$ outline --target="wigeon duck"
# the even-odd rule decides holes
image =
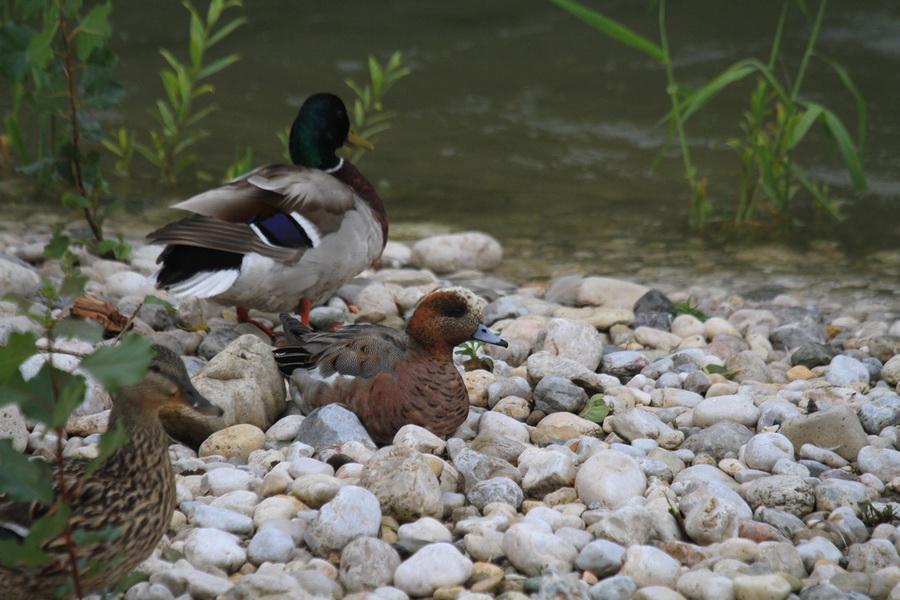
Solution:
[[[77,546],[80,592],[85,595],[107,588],[120,580],[149,556],[169,527],[176,502],[176,483],[169,457],[170,440],[158,418],[160,408],[169,403],[182,403],[202,414],[219,416],[222,411],[210,403],[193,388],[180,356],[165,347],[154,346],[155,355],[142,382],[121,388],[114,398],[109,418],[110,427],[122,424],[129,440],[119,447],[91,474],[85,478],[87,462],[71,459],[64,461],[65,480],[71,487],[69,525],[89,536]],[[69,548],[62,533],[44,543],[41,549],[53,559],[49,565],[30,567],[24,565],[0,566],[0,589],[6,599],[55,598],[62,587],[71,583]],[[20,541],[27,535],[32,523],[56,507],[1,499],[0,504],[0,539]],[[119,533],[115,538],[96,535],[118,529]]]
[[[375,442],[388,445],[400,427],[415,423],[445,439],[467,419],[469,399],[465,384],[453,361],[453,351],[456,346],[471,339],[506,347],[507,343],[482,324],[484,301],[465,288],[453,287],[432,292],[421,299],[409,320],[405,331],[372,324],[358,324],[343,327],[333,332],[315,332],[287,314],[281,317],[288,346],[273,351],[279,367],[301,398],[298,402],[304,412],[332,403],[340,403],[356,414]]]
[[[289,147],[292,165],[275,164],[259,167],[223,186],[202,193],[173,206],[196,214],[159,228],[147,236],[152,243],[167,245],[157,260],[162,265],[156,275],[156,285],[178,296],[192,296],[237,306],[238,321],[250,321],[248,307],[269,312],[298,311],[306,324],[311,306],[321,303],[379,257],[387,240],[388,222],[384,205],[370,182],[347,160],[335,155],[340,146],[372,147],[351,131],[345,105],[336,95],[322,93],[311,96],[303,104],[290,132]]]

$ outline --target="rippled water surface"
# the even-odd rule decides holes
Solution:
[[[720,225],[699,236],[687,229],[688,192],[677,153],[669,150],[652,173],[650,167],[667,132],[656,123],[668,108],[662,69],[644,56],[608,40],[548,2],[525,0],[426,2],[410,0],[307,2],[291,0],[246,0],[244,13],[250,21],[213,51],[240,53],[241,61],[213,79],[218,110],[205,123],[212,135],[200,148],[203,169],[218,179],[234,158],[236,147],[253,147],[255,163],[281,161],[276,133],[289,125],[305,95],[328,89],[350,99],[345,77],[364,81],[367,53],[383,59],[399,48],[414,73],[397,84],[385,103],[399,115],[395,126],[359,164],[385,198],[398,240],[427,231],[479,229],[502,240],[507,257],[500,274],[522,281],[578,272],[621,276],[665,287],[718,282],[750,287],[770,284],[805,288],[820,294],[889,295],[900,289],[900,24],[900,4],[890,0],[830,4],[818,50],[846,66],[869,104],[866,166],[870,191],[853,195],[838,161],[829,154],[824,138],[813,136],[802,150],[811,174],[854,200],[838,225],[801,212],[807,228],[780,228],[764,222],[739,237]],[[699,86],[731,63],[751,55],[765,61],[781,3],[769,1],[738,3],[689,0],[669,5],[669,30],[679,78],[688,85]],[[186,14],[179,2],[116,3],[114,47],[120,56],[119,78],[129,91],[121,110],[102,116],[109,128],[125,125],[144,133],[155,124],[147,109],[162,92],[158,76],[161,46],[183,55],[186,47]],[[751,88],[749,84],[718,99],[688,126],[696,162],[710,181],[712,198],[719,202],[735,195],[737,158],[722,142],[737,129]],[[141,232],[174,215],[164,207],[208,184],[184,181],[176,191],[162,193],[137,158],[130,182],[113,182],[131,210],[129,232]],[[817,61],[807,75],[806,96],[835,108],[848,124],[854,123],[853,101],[830,70]],[[643,2],[614,0],[589,3],[656,40],[656,14]],[[786,43],[791,59],[798,59],[808,30],[797,14],[790,21]]]

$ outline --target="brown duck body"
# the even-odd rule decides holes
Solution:
[[[175,481],[168,453],[170,439],[158,420],[158,410],[166,402],[182,402],[206,414],[215,414],[219,411],[194,390],[179,357],[165,348],[156,347],[157,356],[143,382],[122,389],[115,399],[110,416],[110,427],[121,422],[129,438],[87,478],[83,478],[87,462],[68,461],[64,464],[66,485],[75,486],[69,522],[73,530],[93,534],[118,529],[116,539],[96,540],[77,546],[77,558],[84,563],[79,569],[82,592],[86,594],[109,587],[129,573],[151,554],[168,528],[175,505]],[[65,538],[57,537],[46,543],[43,550],[54,559],[49,565],[35,568],[0,567],[0,587],[3,598],[18,600],[56,597],[55,592],[72,580],[68,573],[69,557]],[[27,529],[33,521],[47,513],[49,506],[8,502],[0,505],[0,525],[13,522],[21,529]],[[99,568],[92,570],[89,563],[100,564]]]
[[[390,443],[397,431],[404,425],[416,424],[445,439],[467,419],[469,405],[468,393],[463,380],[453,361],[453,348],[470,338],[501,345],[507,344],[489,332],[480,322],[483,314],[483,301],[464,288],[452,288],[431,293],[422,299],[411,317],[406,332],[376,325],[354,325],[341,328],[334,332],[314,332],[292,317],[281,316],[289,346],[275,351],[276,359],[283,373],[291,378],[292,390],[299,396],[298,403],[304,412],[332,403],[340,403],[355,413],[375,441],[380,444]]]

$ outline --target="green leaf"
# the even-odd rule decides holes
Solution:
[[[711,374],[719,374],[727,378],[729,378],[739,372],[738,370],[733,370],[729,371],[724,367],[719,365],[713,364],[708,364],[703,369],[706,373]]]
[[[588,401],[585,406],[579,414],[579,417],[597,423],[602,423],[604,419],[608,416],[610,410],[604,399],[603,394],[594,394]]]
[[[121,386],[134,384],[141,381],[153,356],[149,340],[142,336],[136,335],[130,335],[123,337],[120,343],[114,346],[99,348],[81,362],[81,366],[100,382],[111,394],[115,394]]]
[[[54,56],[53,40],[57,29],[54,25],[53,27],[37,32],[30,38],[26,53],[27,61],[33,70],[43,70]]]
[[[828,58],[821,55],[816,55],[822,60],[832,67],[845,87],[852,95],[856,104],[857,116],[857,129],[858,133],[857,148],[860,155],[864,152],[866,136],[866,119],[867,109],[863,98],[846,69],[839,64]]]
[[[49,465],[46,461],[39,459],[29,459],[26,455],[12,447],[12,440],[6,439],[0,439],[0,490],[12,500],[19,502],[29,502],[36,501],[42,504],[50,504],[53,499],[52,473]]]
[[[80,271],[68,274],[67,274],[60,285],[59,290],[59,295],[63,297],[74,298],[83,294],[86,285],[90,279],[87,275],[82,275]]]
[[[550,0],[552,1],[584,22],[607,36],[643,53],[661,63],[666,63],[665,53],[661,47],[627,27],[597,12],[571,0]]]
[[[152,295],[148,295],[144,297],[143,302],[145,304],[158,304],[164,306],[169,314],[175,314],[176,310],[174,306],[169,302],[156,296]]]
[[[231,33],[238,27],[248,22],[247,19],[243,17],[239,17],[226,24],[214,33],[210,35],[206,43],[207,49],[213,46]]]
[[[233,54],[219,59],[202,68],[197,75],[198,80],[203,79],[212,75],[231,65],[239,60],[239,56],[237,54]]]
[[[26,417],[51,426],[53,421],[52,407],[54,403],[52,376],[61,382],[70,375],[66,372],[53,368],[46,361],[39,372],[31,379],[26,381],[18,370],[10,374],[5,383],[0,389],[0,402],[7,403],[18,403],[21,411]]]
[[[62,337],[70,337],[79,339],[93,343],[97,343],[101,341],[103,337],[104,331],[103,327],[96,322],[82,319],[66,318],[57,323],[55,329],[55,333]]]
[[[20,82],[26,79],[31,68],[28,59],[28,48],[34,32],[29,26],[13,21],[9,21],[0,26],[0,75],[14,82]]]
[[[112,10],[112,2],[98,5],[91,9],[85,17],[80,22],[79,27],[83,32],[107,38],[111,35],[111,29],[109,23],[109,16]]]
[[[51,259],[60,259],[68,249],[72,241],[70,237],[59,232],[56,232],[44,249],[44,257]]]
[[[26,360],[37,353],[36,344],[37,337],[34,333],[13,331],[9,335],[5,346],[0,346],[0,384],[5,383],[13,374],[18,372],[20,365]],[[0,396],[0,405],[7,404],[6,399]]]
[[[787,149],[793,149],[803,140],[811,127],[822,115],[821,106],[810,103],[806,106],[806,110],[801,112],[801,116],[795,123],[786,142]]]
[[[74,409],[84,400],[87,388],[86,380],[82,375],[74,374],[65,381],[59,390],[53,410],[51,428],[64,427]]]
[[[766,67],[754,59],[741,61],[728,68],[711,81],[691,94],[689,96],[683,105],[682,121],[686,121],[691,115],[702,108],[720,92],[733,83],[741,80],[748,75]]]
[[[829,109],[822,107],[823,115],[826,128],[834,138],[855,190],[860,191],[865,190],[867,186],[860,156],[849,133],[838,116]]]

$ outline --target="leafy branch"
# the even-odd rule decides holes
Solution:
[[[222,13],[230,7],[242,7],[241,0],[211,0],[204,19],[190,1],[182,2],[190,14],[190,25],[189,62],[182,62],[166,49],[159,50],[169,66],[160,72],[166,98],[157,100],[155,117],[161,129],[151,131],[151,146],[137,143],[136,147],[142,156],[161,170],[161,177],[169,187],[174,186],[179,173],[197,160],[197,154],[188,151],[192,146],[209,135],[208,131],[199,128],[198,123],[218,108],[215,104],[209,104],[195,111],[195,103],[201,97],[214,91],[214,87],[204,81],[239,60],[238,54],[230,54],[205,65],[208,51],[248,20],[244,17],[238,17],[216,28]],[[124,159],[125,154],[120,137],[118,147],[115,140],[108,141],[106,147]]]

